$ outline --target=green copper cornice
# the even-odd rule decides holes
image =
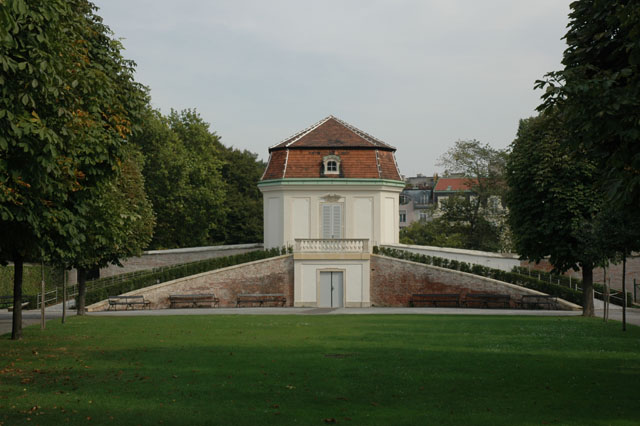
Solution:
[[[316,186],[327,185],[381,185],[399,187],[405,187],[405,182],[401,181],[387,179],[365,178],[285,178],[283,179],[277,179],[265,180],[258,183],[259,187],[275,186],[282,185],[312,185]]]

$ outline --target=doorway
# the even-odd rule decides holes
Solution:
[[[325,308],[335,308],[343,306],[343,271],[321,271],[318,288],[318,299],[317,306]]]

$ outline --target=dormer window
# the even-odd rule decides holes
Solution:
[[[336,155],[329,155],[324,157],[323,156],[324,174],[327,175],[340,175],[340,157]]]

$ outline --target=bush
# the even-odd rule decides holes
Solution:
[[[97,280],[91,283],[91,288],[87,288],[85,303],[88,305],[104,300],[110,296],[114,296],[138,289],[184,277],[239,264],[260,260],[286,254],[290,250],[286,247],[266,250],[261,250],[228,256],[209,259],[157,269],[151,270],[142,275],[134,274],[121,280],[108,284],[114,279],[104,279],[106,285],[101,285],[100,280]]]
[[[379,254],[391,257],[409,260],[429,265],[437,266],[469,273],[506,282],[546,293],[558,297],[576,304],[582,304],[582,292],[551,282],[544,281],[518,272],[509,272],[476,264],[472,265],[468,263],[436,257],[418,255],[405,251],[380,247]]]

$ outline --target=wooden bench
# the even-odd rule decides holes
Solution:
[[[470,305],[480,306],[484,308],[497,307],[510,308],[510,295],[506,294],[490,294],[470,293],[466,295],[465,302],[465,307],[471,307]]]
[[[557,306],[557,297],[548,295],[523,295],[520,301],[518,301],[518,306],[523,309],[555,309]]]
[[[12,310],[14,301],[13,299],[13,295],[3,295],[1,296],[0,297],[0,308],[7,308],[11,310]],[[27,299],[23,297],[22,302],[22,308],[26,307],[29,303]]]
[[[7,308],[11,306],[13,306],[13,297],[12,295],[8,296],[3,296],[0,296],[0,308]]]
[[[286,302],[286,298],[284,294],[278,293],[273,293],[269,294],[238,294],[237,297],[236,307],[238,307],[242,304],[254,305],[256,304],[261,307],[268,303],[283,306],[285,306]]]
[[[138,306],[149,309],[150,307],[150,301],[144,299],[144,296],[140,295],[138,296],[109,296],[108,301],[108,311],[112,308],[116,311],[118,306],[125,306],[125,310],[130,308],[133,309]]]
[[[414,307],[418,305],[427,305],[431,304],[435,307],[438,307],[438,304],[453,305],[459,308],[460,304],[460,294],[413,294],[409,302],[410,306]]]
[[[169,296],[170,304],[170,308],[176,308],[180,305],[184,305],[195,308],[202,306],[206,306],[211,307],[219,306],[219,298],[216,297],[215,294],[178,294]]]

